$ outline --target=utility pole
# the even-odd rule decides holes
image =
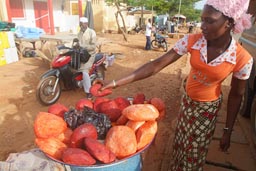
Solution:
[[[179,20],[180,16],[181,4],[181,0],[179,2],[178,18],[177,27],[178,30],[179,28]],[[177,32],[178,34],[178,31]]]

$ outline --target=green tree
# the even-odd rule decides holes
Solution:
[[[140,25],[141,27],[143,23],[144,25],[143,16],[143,9],[145,8],[149,10],[155,11],[158,14],[169,14],[170,17],[180,12],[180,14],[184,15],[187,17],[187,21],[193,21],[197,20],[198,21],[200,20],[200,16],[201,10],[196,10],[194,7],[196,2],[201,1],[199,0],[106,0],[106,2],[113,4],[116,6],[117,10],[116,14],[115,14],[118,27],[118,29],[123,35],[125,40],[127,41],[127,37],[126,35],[127,31],[125,21],[120,7],[121,3],[125,3],[130,6],[135,7],[141,7],[141,20]],[[121,23],[118,23],[118,17],[121,17],[122,21],[122,25],[125,27],[120,27]],[[180,4],[181,1],[181,6]]]
[[[145,4],[146,9],[151,9],[153,5],[154,12],[155,10],[157,14],[168,14],[171,16],[173,16],[179,12],[179,6],[181,1],[180,12],[181,14],[186,16],[188,21],[189,19],[190,21],[195,20],[200,20],[200,16],[201,10],[198,10],[194,8],[196,2],[201,1],[199,0],[180,0],[182,1],[176,0],[160,0],[156,1],[152,0],[145,0],[143,1],[147,1]],[[134,1],[141,1],[139,0],[128,0],[129,2]],[[152,1],[154,2],[151,2]]]
[[[149,10],[152,10],[152,19],[153,17],[153,11],[155,11],[154,7],[160,6],[164,0],[157,0],[159,1],[155,0],[128,0],[127,4],[134,7],[138,6],[141,7],[141,20],[140,25],[141,27],[143,23],[144,25],[144,21],[142,21],[144,17],[143,16],[143,11],[144,7]]]

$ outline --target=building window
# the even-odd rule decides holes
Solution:
[[[23,18],[25,17],[24,12],[23,0],[9,0],[10,7],[11,17],[14,18]]]

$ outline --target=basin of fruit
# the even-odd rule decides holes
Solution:
[[[70,167],[72,171],[100,170],[109,171],[116,171],[120,170],[125,171],[140,171],[142,166],[141,157],[141,153],[148,148],[154,139],[157,132],[157,122],[164,116],[165,110],[165,106],[163,102],[160,98],[152,98],[147,100],[143,94],[138,94],[129,100],[123,97],[119,97],[112,99],[104,97],[96,97],[95,100],[84,99],[80,99],[74,106],[69,108],[62,104],[58,103],[54,104],[48,108],[48,111],[42,111],[38,113],[34,122],[35,143],[48,158],[62,164]]]

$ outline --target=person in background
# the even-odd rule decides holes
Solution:
[[[158,58],[143,65],[133,72],[122,78],[115,81],[115,80],[103,85],[102,90],[120,86],[140,80],[151,76],[157,73],[177,60],[187,53],[190,53],[190,59],[191,69],[183,84],[184,90],[181,101],[181,106],[178,117],[173,146],[173,158],[172,171],[202,171],[205,163],[209,145],[212,139],[216,125],[216,118],[221,106],[222,100],[221,83],[230,75],[232,75],[230,90],[228,96],[226,124],[223,130],[223,134],[219,146],[224,153],[230,148],[230,140],[233,128],[241,103],[245,89],[246,81],[249,77],[252,67],[253,60],[249,53],[231,36],[231,32],[239,33],[246,29],[250,28],[251,24],[250,20],[251,16],[246,13],[249,4],[249,0],[227,0],[223,1],[217,0],[207,0],[202,12],[201,17],[202,22],[201,27],[202,33],[196,34],[188,34],[178,41],[176,43],[172,49]]]
[[[96,43],[97,39],[96,34],[94,30],[88,27],[88,19],[85,17],[81,17],[80,20],[80,30],[77,36],[78,36],[80,46],[86,49],[91,56],[89,60],[85,63],[81,63],[81,66],[79,70],[80,71],[83,73],[83,84],[84,92],[86,93],[86,97],[88,98],[92,98],[92,96],[90,93],[91,82],[89,74],[89,71],[92,66],[95,59],[96,49]]]
[[[151,50],[151,31],[152,29],[151,20],[149,17],[148,22],[146,26],[146,31],[145,33],[146,37],[146,43],[145,50]]]
[[[170,33],[174,33],[175,31],[175,22],[173,18],[172,18],[170,22]]]
[[[193,22],[189,22],[188,25],[188,29],[189,27],[188,33],[192,33],[193,32],[194,24]]]

